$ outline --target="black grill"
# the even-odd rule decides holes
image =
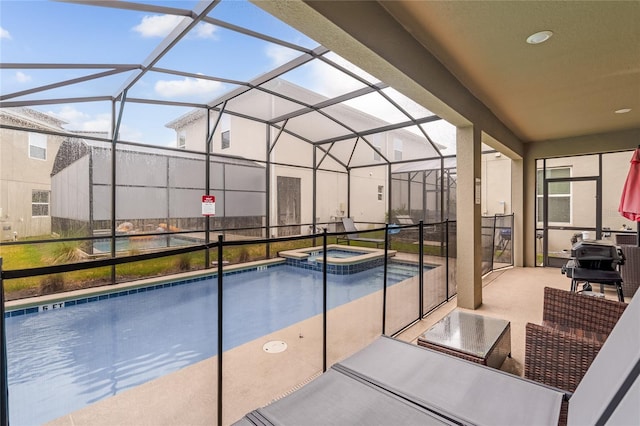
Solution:
[[[624,256],[620,248],[607,241],[583,241],[575,243],[571,250],[571,256],[575,263],[575,266],[581,268],[603,270],[607,271],[616,270],[618,265],[624,264]]]
[[[591,284],[596,283],[600,284],[602,293],[602,285],[607,284],[614,285],[617,291],[619,300],[624,302],[624,297],[622,291],[622,281],[617,266],[624,264],[624,255],[619,247],[614,245],[608,241],[588,241],[583,240],[574,244],[571,250],[571,258],[562,269],[562,273],[572,279],[571,287],[571,291],[577,291],[578,282],[584,283],[583,291],[591,291]]]

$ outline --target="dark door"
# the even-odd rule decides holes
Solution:
[[[293,177],[277,176],[277,197],[278,229],[278,236],[300,235],[301,209],[300,205],[301,193],[301,179]]]

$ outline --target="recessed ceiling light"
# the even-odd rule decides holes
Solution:
[[[541,31],[535,33],[531,35],[526,39],[527,43],[532,44],[538,44],[542,43],[546,41],[553,35],[553,31]]]
[[[622,114],[627,113],[631,111],[631,108],[623,108],[615,111],[616,114]]]

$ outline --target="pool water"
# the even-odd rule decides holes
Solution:
[[[118,393],[215,355],[217,351],[217,277],[201,281],[82,304],[51,311],[6,318],[10,415],[11,425],[41,424]],[[224,276],[224,299],[223,350],[227,350],[316,315],[322,313],[322,273],[284,265]],[[328,284],[328,305],[330,309],[382,289],[382,266],[347,276],[331,275]],[[389,263],[388,286],[417,274],[418,266]]]
[[[345,259],[357,256],[361,256],[368,253],[366,252],[361,252],[350,250],[329,249],[327,252],[327,257],[332,258]],[[324,256],[323,250],[318,252],[313,252],[309,253],[308,261],[322,261]]]

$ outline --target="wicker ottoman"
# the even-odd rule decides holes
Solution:
[[[418,339],[418,345],[491,367],[499,369],[507,356],[511,355],[510,322],[505,320],[454,310],[424,333]]]

